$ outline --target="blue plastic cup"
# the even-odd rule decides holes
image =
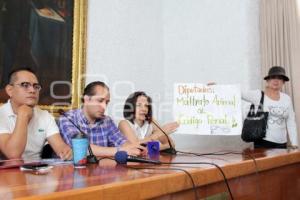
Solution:
[[[152,142],[148,142],[147,145],[148,156],[151,158],[155,158],[159,157],[160,147],[159,141],[150,141]]]
[[[87,152],[89,143],[88,139],[84,134],[80,133],[74,136],[71,141],[72,143],[73,158],[73,162],[75,167],[85,167],[87,163]]]

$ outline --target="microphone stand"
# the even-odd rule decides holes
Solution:
[[[89,155],[87,157],[87,162],[91,164],[95,164],[99,162],[96,156],[93,154],[90,144],[88,146]],[[67,118],[68,121],[72,123],[73,126],[77,128],[80,132],[82,134],[88,135],[80,129],[73,121],[66,116],[64,111],[61,109],[58,110],[58,111],[60,115],[62,115],[66,118]]]
[[[177,153],[177,151],[173,146],[168,135],[153,119],[150,119],[151,122],[164,134],[167,139],[169,146],[169,148],[161,151],[163,153],[174,155],[178,154]]]
[[[99,162],[97,158],[93,153],[90,145],[88,145],[89,156],[88,154],[87,158],[87,162],[91,164],[97,164]]]

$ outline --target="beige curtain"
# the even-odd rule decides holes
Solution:
[[[293,101],[296,115],[296,121],[298,129],[298,137],[300,141],[299,135],[300,131],[300,59],[300,14],[299,10],[300,6],[300,0],[261,0],[260,11],[260,22],[261,54],[262,72],[263,76],[266,75],[270,67],[275,65],[279,65],[284,67],[291,81],[285,84],[284,92],[290,95]]]

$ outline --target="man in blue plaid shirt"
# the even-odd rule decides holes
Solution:
[[[113,156],[118,150],[125,151],[130,155],[140,155],[145,148],[138,144],[133,144],[129,143],[110,117],[105,115],[105,111],[110,100],[110,94],[108,86],[104,83],[99,81],[95,81],[87,85],[85,89],[83,94],[82,101],[83,105],[80,109],[72,110],[68,112],[61,116],[59,120],[59,124],[60,132],[64,140],[67,144],[71,146],[71,141],[72,137],[78,133],[80,128],[81,132],[86,133],[89,139],[93,153],[97,156]],[[71,123],[74,122],[78,128]]]

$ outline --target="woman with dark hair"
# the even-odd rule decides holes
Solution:
[[[145,92],[139,91],[130,95],[127,99],[124,106],[123,115],[125,119],[120,121],[119,128],[129,141],[133,143],[139,142],[140,143],[147,143],[145,142],[156,140],[160,142],[160,150],[163,150],[169,148],[168,140],[164,134],[153,124],[152,119],[153,121],[152,114],[152,100]],[[179,124],[177,122],[173,122],[162,126],[162,129],[168,134],[172,133],[178,128]],[[170,138],[172,145],[174,145],[173,141]]]
[[[255,148],[263,147],[264,148],[287,148],[287,134],[289,137],[290,141],[293,148],[297,148],[298,144],[297,129],[296,130],[295,116],[294,112],[291,98],[286,94],[281,91],[286,81],[290,79],[286,76],[284,68],[277,66],[273,66],[269,71],[267,76],[263,77],[266,82],[266,86],[264,92],[264,97],[263,110],[269,113],[267,124],[267,129],[265,138],[254,142]],[[260,90],[252,90],[254,91],[242,92],[242,99],[257,105],[261,102],[260,101],[262,95]]]

